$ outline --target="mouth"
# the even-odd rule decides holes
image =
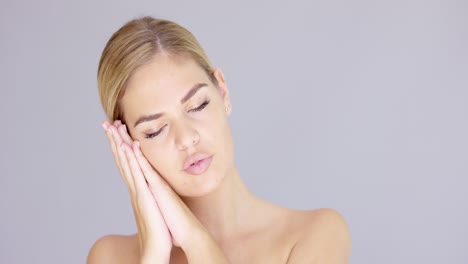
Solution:
[[[194,175],[198,175],[201,174],[206,171],[209,167],[213,158],[213,155],[209,155],[205,153],[196,153],[187,158],[187,159],[184,165],[184,169],[183,169],[186,173]]]

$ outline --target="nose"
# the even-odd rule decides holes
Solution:
[[[195,145],[199,142],[200,138],[199,133],[194,128],[187,124],[179,124],[177,127],[176,131],[175,140],[176,145],[179,150],[184,150],[191,147]]]

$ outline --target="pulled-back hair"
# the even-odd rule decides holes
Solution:
[[[209,77],[213,84],[217,85],[217,81],[213,74],[214,69],[200,44],[196,39],[191,32],[176,23],[162,19],[157,19],[147,16],[129,21],[113,34],[107,43],[102,53],[98,69],[98,86],[101,103],[106,114],[109,120],[112,121],[123,118],[120,102],[125,92],[127,82],[134,72],[140,67],[148,63],[158,55],[163,55],[193,59],[206,73]]]

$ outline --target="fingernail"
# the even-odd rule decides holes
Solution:
[[[126,125],[123,125],[125,132],[128,132],[127,129]]]
[[[107,130],[108,127],[107,126],[106,122],[103,122],[102,125],[103,129],[106,130]]]

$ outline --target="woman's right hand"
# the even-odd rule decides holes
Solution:
[[[139,165],[133,157],[133,159],[128,155],[134,155],[130,148],[133,146],[133,141],[129,136],[124,125],[119,121],[115,121],[113,125],[106,120],[103,125],[112,150],[114,158],[121,175],[125,181],[129,191],[136,221],[140,246],[140,255],[141,263],[169,263],[171,248],[172,250],[172,239],[164,219],[141,170]]]

